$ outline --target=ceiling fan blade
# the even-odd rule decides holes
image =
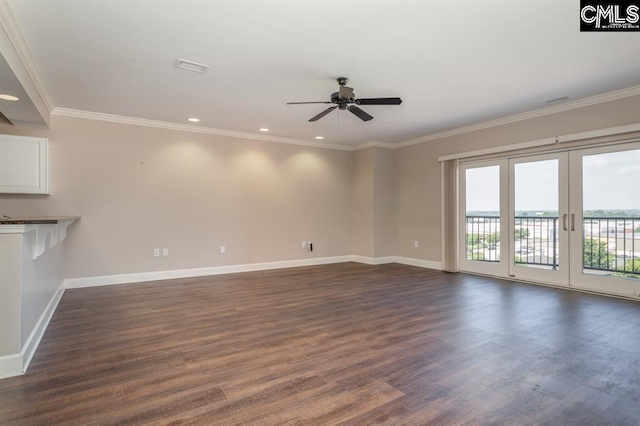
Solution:
[[[369,121],[373,119],[374,117],[370,115],[361,109],[356,106],[350,106],[348,109],[349,111],[364,121]]]
[[[350,99],[351,96],[353,92],[353,88],[345,86],[340,86],[339,91],[339,98],[342,99]]]
[[[332,106],[334,107],[330,107],[317,115],[308,120],[309,122],[313,122],[318,120],[326,115],[338,107],[336,106]]]
[[[397,97],[391,97],[389,98],[372,98],[358,99],[354,102],[359,105],[400,105],[402,102],[401,98]]]
[[[301,104],[329,104],[332,102],[328,101],[314,101],[310,102],[289,102],[285,103],[288,105]]]

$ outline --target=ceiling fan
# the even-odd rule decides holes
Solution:
[[[310,119],[309,122],[315,122],[337,108],[340,110],[347,110],[365,122],[375,118],[358,107],[357,105],[399,105],[403,102],[400,97],[377,98],[368,98],[356,99],[353,88],[346,86],[349,78],[343,77],[338,77],[337,81],[339,85],[339,91],[331,94],[331,101],[301,102],[288,102],[287,105],[302,104],[334,104],[336,105],[328,108]]]

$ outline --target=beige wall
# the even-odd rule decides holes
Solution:
[[[372,148],[375,154],[374,193],[374,258],[393,256],[395,253],[396,217],[395,184],[394,149],[377,148]]]
[[[369,148],[353,152],[352,210],[351,214],[352,226],[351,230],[352,234],[351,254],[359,256],[374,257],[375,248],[374,227],[374,207],[375,209],[374,198],[375,152],[373,148]]]
[[[65,277],[70,278],[157,271],[348,255],[350,251],[352,152],[297,146],[53,116],[50,130],[33,130],[2,126],[0,133],[41,136],[50,138],[52,161],[52,192],[50,196],[22,196],[0,195],[0,213],[11,216],[30,215],[80,215],[83,219],[69,228],[66,249]],[[169,257],[153,258],[153,248],[169,248]],[[313,253],[300,247],[303,240],[314,242]],[[220,254],[220,245],[226,245],[227,254]]]
[[[441,261],[441,186],[439,156],[458,153],[581,132],[636,123],[640,123],[640,95],[619,100],[527,120],[406,147],[395,150],[397,189],[397,211],[398,223],[396,255],[416,258],[437,262]],[[413,242],[420,239],[420,249],[413,248]]]
[[[390,149],[377,147],[371,147],[353,152],[352,216],[352,255],[374,258],[393,256],[397,223],[395,216],[395,198],[394,151]]]
[[[66,247],[65,278],[73,278],[351,255],[379,258],[393,255],[436,262],[441,260],[441,205],[439,156],[543,138],[640,122],[640,96],[633,97],[393,150],[375,147],[352,152],[322,149],[53,116],[50,131],[0,125],[0,133],[49,137],[52,155],[52,194],[48,196],[0,195],[0,215],[80,215],[83,219],[70,227]],[[169,248],[170,257],[153,258],[152,248]],[[314,242],[314,253],[300,247],[303,240]],[[222,244],[228,249],[224,256],[218,252]]]

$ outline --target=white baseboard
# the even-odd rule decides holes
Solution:
[[[68,289],[92,287],[119,284],[154,281],[172,279],[227,274],[284,268],[348,262],[352,261],[372,265],[378,265],[392,263],[399,263],[408,265],[441,270],[440,262],[436,262],[396,256],[381,257],[377,258],[351,255],[312,259],[305,259],[224,266],[163,271],[137,273],[64,279],[64,286]]]
[[[176,270],[136,273],[116,275],[88,277],[67,279],[63,280],[66,289],[82,288],[109,285],[130,283],[205,276],[226,274],[295,267],[339,263],[352,261],[352,257],[348,255],[342,256],[306,259],[235,265]]]
[[[62,282],[46,307],[24,345],[19,353],[0,357],[0,379],[10,377],[21,375],[25,373],[42,338],[62,296],[64,292],[64,287]]]
[[[187,278],[256,271],[285,268],[340,263],[352,261],[372,265],[378,265],[392,263],[399,263],[414,266],[440,270],[441,266],[440,262],[394,256],[376,258],[356,255],[348,255],[311,259],[305,259],[247,264],[175,270],[137,273],[64,279],[64,288],[69,289],[95,287],[109,285],[154,281],[182,278]]]
[[[0,356],[0,379],[16,376],[24,374],[23,367],[22,356],[19,354],[10,354],[12,355]]]
[[[394,258],[393,256],[373,258],[374,257],[369,257],[356,255],[352,255],[351,260],[355,262],[362,263],[370,265],[378,265],[383,264],[394,263]]]
[[[438,270],[442,270],[441,262],[429,261],[427,260],[411,258],[398,256],[394,256],[394,262],[406,265],[421,267],[425,268]]]
[[[23,363],[23,371],[26,372],[29,365],[44,334],[65,291],[63,280],[42,314],[38,320],[34,328],[30,334],[21,351],[21,355]]]

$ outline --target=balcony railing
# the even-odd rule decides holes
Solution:
[[[586,217],[583,222],[584,238],[584,269],[615,272],[619,274],[628,274],[640,276],[640,218]]]
[[[586,217],[583,221],[583,266],[585,270],[612,272],[616,275],[640,278],[640,218],[596,217]],[[514,223],[514,235],[513,248],[515,252],[515,263],[552,269],[559,268],[559,221],[557,217],[537,216],[516,216]],[[500,262],[500,218],[496,216],[466,216],[466,259],[490,262]]]

